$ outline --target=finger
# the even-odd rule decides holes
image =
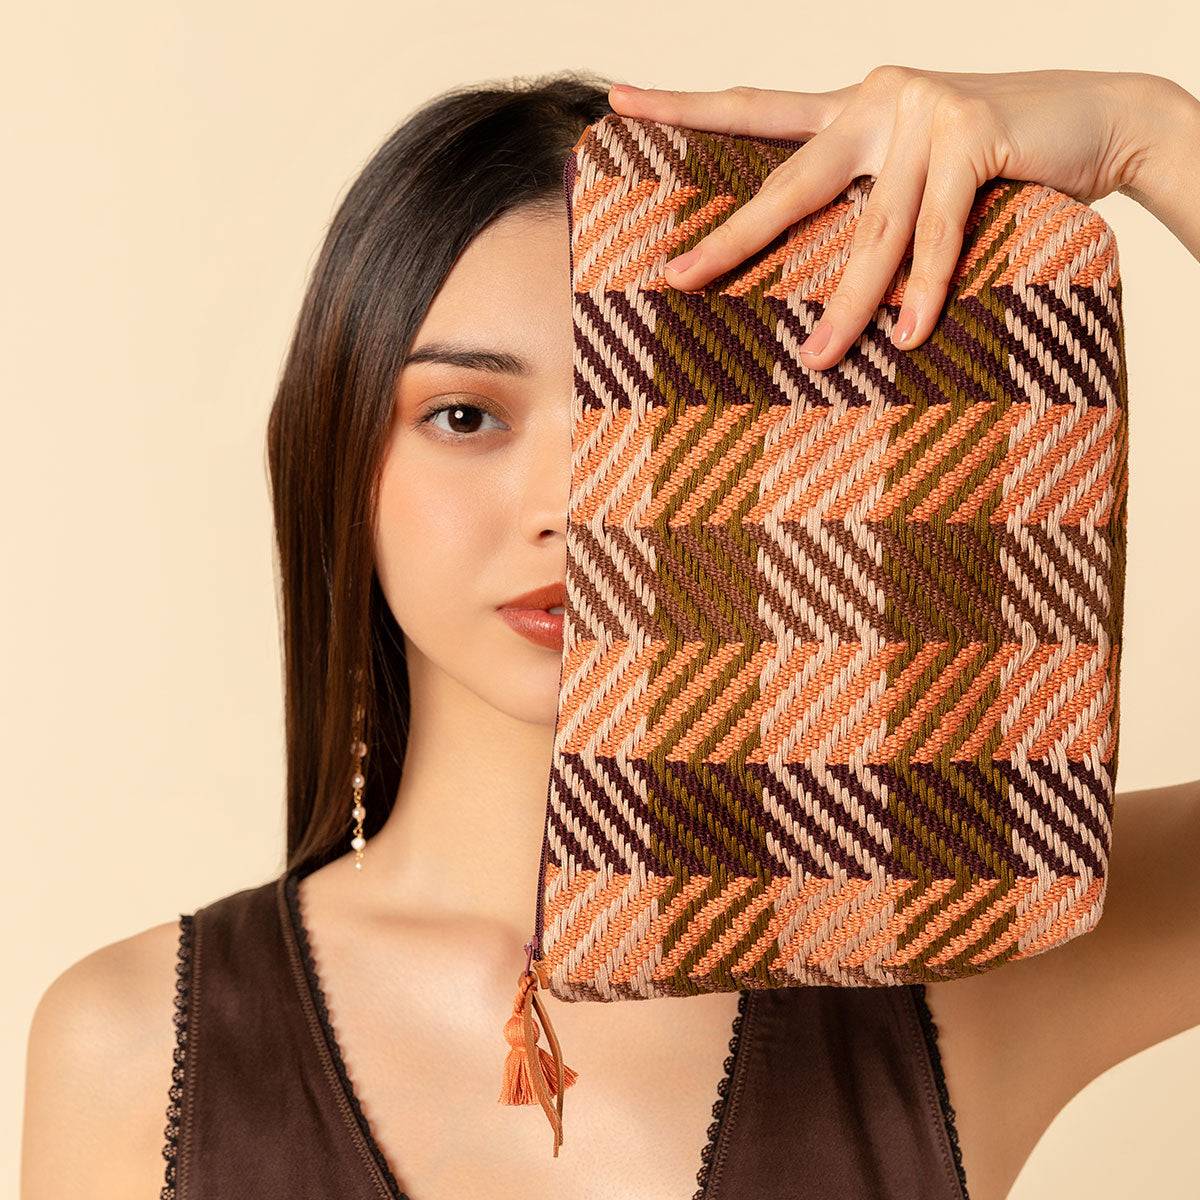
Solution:
[[[838,362],[873,318],[904,257],[917,219],[929,164],[929,120],[915,117],[898,120],[882,166],[856,223],[848,257],[840,279],[821,316],[799,351],[803,366],[822,371]]]
[[[843,135],[831,129],[801,147],[768,175],[755,194],[685,253],[665,264],[667,283],[682,290],[696,290],[769,244],[774,238],[805,215],[823,207],[839,195],[855,175],[851,145]]]
[[[609,105],[623,115],[641,117],[681,127],[729,134],[807,140],[834,120],[857,85],[828,92],[811,93],[757,88],[743,85],[716,91],[681,91],[665,89],[644,89],[618,83],[609,90]]]
[[[914,233],[912,261],[892,339],[894,344],[906,350],[915,348],[927,338],[936,325],[961,253],[965,226],[980,186],[984,182],[969,152],[964,151],[961,136],[943,136],[939,130],[931,141],[929,169]]]

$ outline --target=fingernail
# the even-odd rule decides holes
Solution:
[[[677,272],[683,272],[691,268],[699,261],[700,255],[700,249],[697,247],[694,248],[672,260],[667,262],[666,266]]]
[[[895,344],[899,344],[909,340],[915,328],[916,320],[915,312],[909,307],[905,306],[901,310],[893,332],[892,339]]]
[[[800,346],[800,354],[817,355],[823,351],[829,342],[832,331],[831,326],[823,322],[819,321],[807,340]]]
[[[611,87],[610,91],[623,92],[640,92],[646,89],[644,89],[633,85],[625,84],[616,84]]]

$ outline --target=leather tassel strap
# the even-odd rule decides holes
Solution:
[[[529,968],[520,975],[512,1015],[505,1024],[504,1035],[510,1046],[504,1065],[499,1102],[505,1104],[525,1104],[540,1103],[550,1122],[554,1135],[553,1153],[556,1158],[563,1139],[563,1096],[565,1089],[577,1080],[578,1074],[564,1064],[559,1043],[538,992],[539,976],[535,970]],[[537,1045],[540,1031],[534,1010],[545,1029],[550,1048],[549,1053]]]

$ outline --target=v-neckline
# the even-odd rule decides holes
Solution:
[[[337,1081],[329,1079],[330,1087],[340,1087],[354,1115],[360,1133],[386,1183],[392,1200],[412,1200],[400,1187],[388,1161],[378,1144],[357,1096],[331,1022],[326,995],[316,968],[309,937],[300,908],[298,886],[303,875],[298,868],[285,873],[283,890],[294,936],[303,969],[303,981],[336,1073]],[[753,994],[751,990],[741,990],[731,1029],[728,1053],[723,1065],[723,1075],[717,1086],[717,1098],[712,1107],[713,1120],[709,1127],[707,1141],[700,1154],[700,1164],[696,1176],[699,1186],[689,1200],[704,1200],[711,1174],[711,1164],[729,1112],[728,1096],[739,1060],[746,1010]]]

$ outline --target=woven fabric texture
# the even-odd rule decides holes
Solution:
[[[911,352],[890,344],[912,247],[866,330],[834,369],[809,371],[797,352],[838,284],[873,180],[864,176],[735,268],[693,293],[668,286],[662,267],[726,219],[801,142],[722,135],[609,114],[586,130],[566,164],[575,347],[566,611],[558,713],[537,899],[536,950],[560,999],[610,1001],[784,985],[892,986],[972,975],[1046,951],[1092,929],[1103,911],[1117,760],[1119,662],[1125,559],[1128,427],[1119,259],[1112,229],[1088,206],[1048,187],[998,178],[978,190],[945,306],[931,338]]]

